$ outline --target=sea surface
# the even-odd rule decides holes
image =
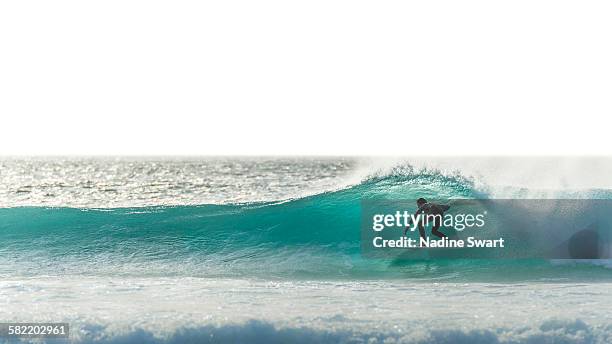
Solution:
[[[442,199],[525,198],[612,199],[612,158],[269,158],[176,157],[20,158],[0,158],[0,322],[68,322],[71,326],[71,339],[50,342],[103,343],[585,343],[612,343],[612,263],[608,260],[490,260],[474,259],[395,261],[362,257],[360,249],[360,203],[365,199],[415,199],[420,197]]]

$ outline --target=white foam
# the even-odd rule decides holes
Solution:
[[[6,279],[0,282],[0,293],[3,306],[3,321],[65,321],[71,323],[73,340],[88,342],[178,342],[191,338],[202,342],[214,336],[216,342],[313,342],[366,342],[371,337],[376,342],[431,342],[435,343],[510,342],[558,342],[603,343],[612,336],[610,305],[612,283],[582,284],[549,284],[419,283],[399,281],[275,281],[192,278],[125,278],[70,276],[62,278],[34,278]]]
[[[476,187],[490,191],[492,197],[516,197],[517,188],[524,188],[521,197],[526,198],[551,198],[560,197],[560,193],[570,191],[600,189],[612,189],[612,158],[607,157],[459,157],[395,157],[361,158],[354,172],[361,177],[373,174],[385,174],[401,166],[412,166],[416,171],[423,170],[436,170],[445,175],[460,175],[473,180]]]

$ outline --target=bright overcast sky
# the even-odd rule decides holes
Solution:
[[[390,155],[405,154],[612,154],[610,140],[612,105],[612,6],[609,1],[294,1],[290,0],[268,1],[4,1],[0,3],[0,155],[41,154],[312,154]]]

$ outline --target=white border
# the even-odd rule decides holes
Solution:
[[[612,113],[612,3],[605,1],[281,1],[55,1],[5,1],[0,3],[0,155],[226,155],[538,155],[607,155],[611,154],[609,117]]]

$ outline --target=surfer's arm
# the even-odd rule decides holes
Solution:
[[[409,230],[412,224],[412,219],[410,218],[407,223],[406,227],[405,227],[403,235],[406,236],[407,231]]]
[[[420,207],[415,213],[414,216],[409,219],[406,227],[404,231],[404,236],[405,236],[407,232],[410,228],[412,225],[412,219],[417,217],[419,213],[423,212],[422,211]],[[420,226],[421,226],[420,222],[419,225]]]

